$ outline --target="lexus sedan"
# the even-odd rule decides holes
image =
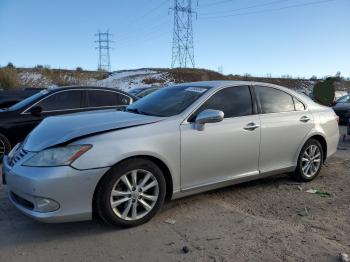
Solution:
[[[303,95],[282,87],[265,83],[228,81],[213,81],[182,84],[164,88],[129,105],[123,113],[119,111],[60,116],[47,118],[29,134],[22,144],[18,144],[4,159],[3,168],[4,180],[8,185],[10,201],[22,212],[36,219],[46,222],[62,222],[88,220],[97,217],[109,224],[127,227],[145,223],[157,213],[166,199],[173,199],[246,181],[290,171],[296,179],[307,182],[317,177],[325,160],[336,152],[339,135],[337,117],[332,109],[315,103]]]
[[[112,109],[124,107],[132,103],[135,99],[133,96],[118,90],[110,88],[98,87],[75,87],[66,87],[50,89],[45,89],[19,102],[8,108],[0,109],[0,162],[4,154],[8,154],[12,147],[25,138],[35,126],[39,124],[44,118],[50,116],[104,109]]]

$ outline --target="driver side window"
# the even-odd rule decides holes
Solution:
[[[219,110],[224,112],[224,118],[239,117],[253,114],[253,108],[251,94],[248,86],[238,86],[234,87],[229,87],[221,90],[216,93],[205,102],[195,113],[190,119],[190,122],[194,121],[197,115],[204,110],[209,109]]]

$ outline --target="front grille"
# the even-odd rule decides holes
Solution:
[[[28,152],[24,150],[22,146],[20,146],[14,154],[9,160],[9,165],[12,166],[14,165],[24,157]]]

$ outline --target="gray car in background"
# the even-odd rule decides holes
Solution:
[[[316,104],[310,99],[291,90],[271,84],[252,82],[218,81],[189,83],[164,88],[149,95],[128,106],[125,112],[98,112],[52,117],[47,118],[29,134],[23,143],[19,144],[4,158],[3,171],[8,185],[10,200],[22,212],[36,219],[46,222],[61,222],[89,220],[94,214],[109,224],[128,227],[141,224],[152,218],[161,207],[166,199],[173,199],[217,188],[291,171],[296,179],[307,182],[313,180],[319,173],[323,162],[336,151],[339,135],[337,117],[332,109]]]

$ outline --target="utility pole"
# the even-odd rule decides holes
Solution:
[[[223,74],[224,69],[222,65],[221,64],[218,68],[218,73]]]
[[[114,41],[110,40],[113,35],[109,33],[109,29],[105,32],[99,32],[94,35],[98,39],[94,42],[99,44],[99,45],[95,48],[99,50],[99,54],[98,69],[100,71],[105,71],[109,72],[111,70],[110,59],[110,50],[113,48],[109,45]]]
[[[183,68],[184,67],[195,67],[194,50],[193,35],[192,16],[197,13],[192,8],[192,0],[174,0],[174,5],[171,9],[174,13],[173,35],[172,50],[172,59],[171,66],[172,68],[177,67]]]

